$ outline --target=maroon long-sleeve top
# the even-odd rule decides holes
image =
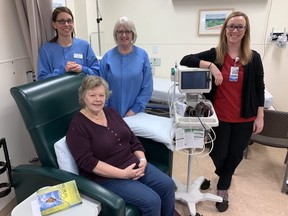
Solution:
[[[95,123],[90,120],[80,112],[75,115],[70,124],[66,137],[68,147],[78,166],[80,175],[98,183],[105,181],[107,178],[97,175],[92,172],[95,167],[100,160],[116,167],[123,169],[135,162],[137,164],[140,162],[134,153],[137,150],[144,151],[144,148],[138,139],[118,113],[111,108],[103,108],[107,121],[107,127]]]

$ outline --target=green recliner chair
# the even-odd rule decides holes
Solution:
[[[27,129],[30,135],[39,159],[41,165],[25,164],[19,165],[12,169],[12,186],[14,187],[17,201],[19,203],[25,199],[41,187],[53,185],[71,180],[75,180],[81,194],[89,197],[101,203],[101,210],[100,215],[116,216],[140,216],[141,212],[135,207],[130,205],[126,205],[123,199],[99,185],[81,176],[59,169],[56,156],[54,149],[54,144],[59,140],[66,135],[69,124],[75,113],[79,111],[80,107],[78,100],[78,89],[84,77],[84,74],[67,73],[59,76],[11,88],[10,91],[18,107]],[[149,162],[155,165],[164,172],[171,176],[172,170],[173,152],[167,148],[164,144],[142,137],[138,137],[146,149],[146,156]]]

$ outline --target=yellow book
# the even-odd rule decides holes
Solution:
[[[42,216],[46,216],[62,210],[67,209],[80,204],[82,203],[82,200],[77,187],[75,180],[74,180],[67,182],[56,185],[49,187],[42,188],[37,191],[37,199],[39,204],[40,210]]]

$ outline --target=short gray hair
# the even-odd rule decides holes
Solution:
[[[85,106],[84,98],[88,90],[90,90],[94,88],[95,87],[104,86],[105,90],[106,101],[108,99],[112,92],[109,89],[109,84],[102,78],[98,76],[90,75],[86,75],[88,76],[85,76],[80,86],[78,91],[79,101],[81,108],[84,108]]]
[[[133,22],[126,17],[123,17],[119,18],[115,24],[113,34],[114,40],[116,44],[118,43],[117,40],[117,31],[120,27],[121,26],[125,27],[128,30],[132,32],[132,43],[133,45],[136,41],[137,37],[137,33],[136,28]]]

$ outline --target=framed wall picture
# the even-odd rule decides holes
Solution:
[[[233,9],[204,9],[199,11],[199,25],[198,34],[201,35],[215,35],[220,34],[221,29],[224,22],[226,18],[229,14],[233,12]]]

